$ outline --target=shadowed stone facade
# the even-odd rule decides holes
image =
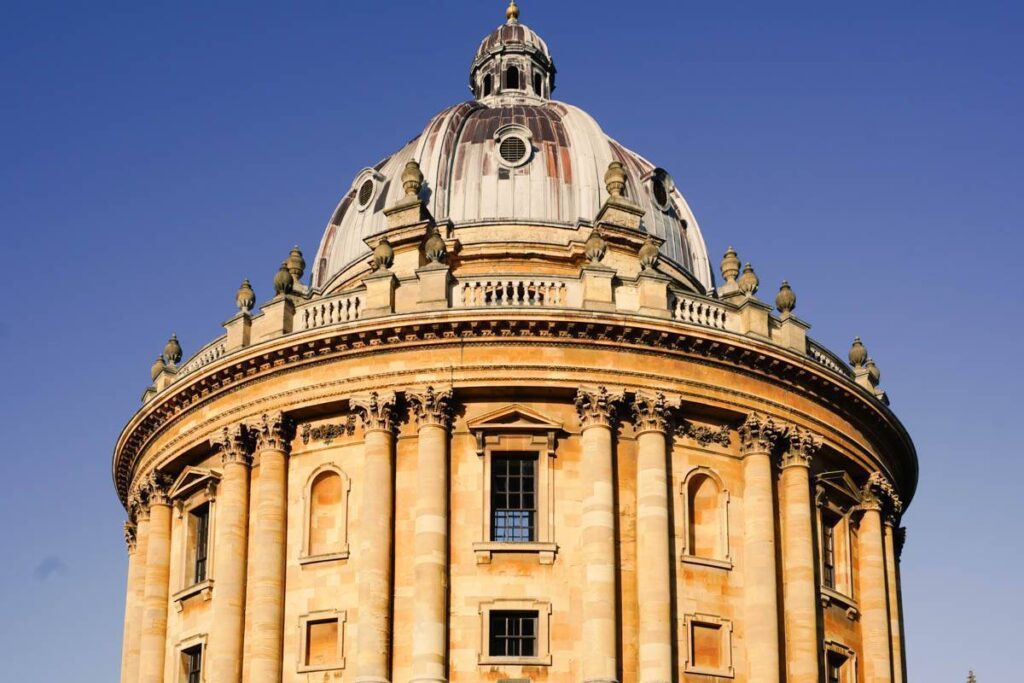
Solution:
[[[418,137],[380,164],[360,172],[330,219],[307,286],[305,258],[295,247],[272,278],[274,296],[262,304],[248,279],[236,293],[237,314],[225,323],[226,333],[185,360],[175,337],[154,364],[142,406],[117,440],[113,463],[114,486],[130,517],[125,527],[129,559],[122,670],[124,683],[463,682],[506,679],[638,683],[726,680],[754,683],[906,683],[899,570],[900,518],[917,485],[917,453],[879,386],[879,370],[858,338],[845,362],[810,338],[786,282],[771,305],[758,298],[758,275],[730,248],[716,288],[698,225],[668,173],[608,138],[585,112],[551,100],[556,70],[546,43],[522,23],[513,2],[505,24],[484,39],[471,66],[472,100],[439,113]]]

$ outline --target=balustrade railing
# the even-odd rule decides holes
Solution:
[[[670,306],[673,318],[684,322],[724,330],[730,329],[729,314],[724,306],[705,299],[673,293],[670,299]]]
[[[223,336],[214,340],[202,348],[185,363],[180,366],[176,376],[180,378],[193,372],[204,366],[209,364],[222,357],[227,354],[226,338]]]
[[[455,286],[455,295],[453,299],[458,307],[568,307],[578,303],[574,301],[577,297],[578,281],[549,278],[493,277],[460,280]]]
[[[338,323],[353,321],[359,319],[364,301],[364,292],[353,293],[349,292],[344,294],[312,301],[301,305],[296,311],[297,326],[299,330],[310,330]]]
[[[821,365],[831,370],[849,378],[853,378],[853,372],[840,358],[824,347],[816,342],[808,338],[807,342],[808,356]]]

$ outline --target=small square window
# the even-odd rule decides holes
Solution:
[[[345,612],[337,610],[316,612],[300,617],[299,624],[301,641],[299,650],[298,673],[337,670],[344,668],[343,644]]]
[[[490,612],[489,619],[490,633],[488,653],[490,657],[535,657],[537,650],[537,635],[538,613],[534,611],[515,611],[495,610]]]
[[[730,621],[716,616],[704,614],[690,614],[684,616],[684,632],[687,640],[686,651],[685,672],[718,677],[734,677],[734,672],[732,657],[732,625]]]

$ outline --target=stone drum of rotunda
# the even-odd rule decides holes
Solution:
[[[384,161],[358,172],[331,216],[310,271],[298,247],[265,279],[272,297],[242,282],[226,332],[185,359],[174,337],[154,363],[142,405],[118,438],[112,462],[116,491],[127,511],[128,577],[121,681],[128,683],[426,683],[527,680],[573,683],[656,683],[723,680],[754,683],[906,683],[899,570],[902,513],[918,482],[916,450],[879,386],[879,370],[858,338],[844,361],[808,336],[809,325],[795,315],[796,295],[784,281],[772,305],[760,299],[758,275],[730,248],[716,284],[699,226],[670,174],[607,136],[587,112],[553,99],[556,70],[546,43],[522,22],[513,1],[503,24],[481,41],[469,71],[473,98],[436,114],[415,138]]]

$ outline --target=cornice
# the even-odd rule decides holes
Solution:
[[[328,362],[417,347],[474,344],[544,343],[668,355],[741,373],[796,391],[857,424],[881,452],[901,452],[899,480],[909,500],[917,481],[917,461],[912,441],[892,411],[851,381],[805,357],[743,335],[644,316],[565,311],[473,311],[396,315],[292,334],[216,360],[147,404],[126,424],[115,449],[113,476],[123,503],[136,456],[178,417],[200,403],[278,373]]]

